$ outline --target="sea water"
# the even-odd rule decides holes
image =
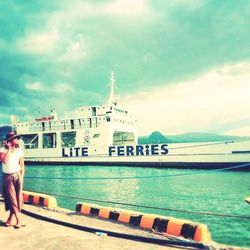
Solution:
[[[215,171],[172,169],[167,169],[135,167],[79,166],[26,166],[26,177],[40,177],[38,178],[25,178],[24,189],[39,192],[67,195],[71,196],[130,204],[134,204],[172,209],[214,213],[224,215],[228,214],[242,216],[250,216],[250,205],[245,202],[245,198],[250,196],[250,172],[224,171],[215,172]],[[203,223],[207,225],[214,241],[225,244],[250,247],[250,218],[236,218],[224,216],[214,216],[174,211],[168,211],[136,207],[117,205],[106,203],[99,203],[99,205],[122,208],[173,217],[183,219],[189,219],[193,221]],[[83,201],[73,198],[56,197],[59,206],[74,210],[77,202]]]

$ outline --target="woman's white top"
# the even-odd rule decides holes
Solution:
[[[20,159],[23,155],[23,151],[19,148],[18,148],[13,151],[15,152],[10,152],[10,154],[9,159],[7,163],[3,163],[2,161],[2,169],[3,173],[10,174],[12,174],[20,171],[21,170],[20,163],[19,164]],[[0,153],[7,153],[8,150],[5,148],[1,148],[0,151]]]

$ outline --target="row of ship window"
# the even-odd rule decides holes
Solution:
[[[61,144],[61,147],[74,147],[76,143],[76,131],[72,131],[68,132],[61,132],[60,140]],[[22,142],[25,149],[33,149],[38,148],[39,144],[38,143],[38,138],[39,138],[38,134],[27,134],[21,136]],[[58,143],[57,137],[57,133],[46,133],[42,134],[42,147],[45,148],[56,148]],[[87,144],[90,140],[90,136],[84,136],[84,140]],[[98,133],[93,135],[93,138],[100,138],[100,133],[99,135]]]

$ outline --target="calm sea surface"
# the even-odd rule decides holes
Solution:
[[[195,211],[246,216],[250,216],[250,206],[244,201],[246,197],[250,196],[250,172],[214,172],[194,170],[166,169],[121,167],[85,166],[26,166],[26,176],[42,177],[85,178],[101,178],[89,180],[84,179],[78,180],[71,179],[58,180],[25,178],[25,182],[24,189],[47,193],[52,193],[76,196],[84,198],[97,199],[118,202],[152,206],[163,208],[171,208]],[[194,214],[183,212],[166,211],[109,204],[107,203],[100,203],[100,205],[109,206],[113,206],[150,213],[159,214],[184,219],[188,219],[207,224],[212,235],[212,239],[217,242],[227,244],[250,247],[250,219],[223,217]],[[68,199],[61,197],[56,197],[59,206],[74,210],[77,202],[82,200]],[[100,179],[104,177],[119,178],[128,176],[139,177],[135,179]],[[164,175],[170,175],[168,177],[156,178],[139,178],[148,176],[161,176]],[[186,173],[192,173],[189,175],[181,175]]]

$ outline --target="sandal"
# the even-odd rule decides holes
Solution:
[[[8,227],[12,226],[12,224],[8,222],[7,223],[6,221],[5,226]]]
[[[17,224],[13,226],[15,227],[13,228],[18,229],[22,227],[25,227],[27,225],[23,225]]]

